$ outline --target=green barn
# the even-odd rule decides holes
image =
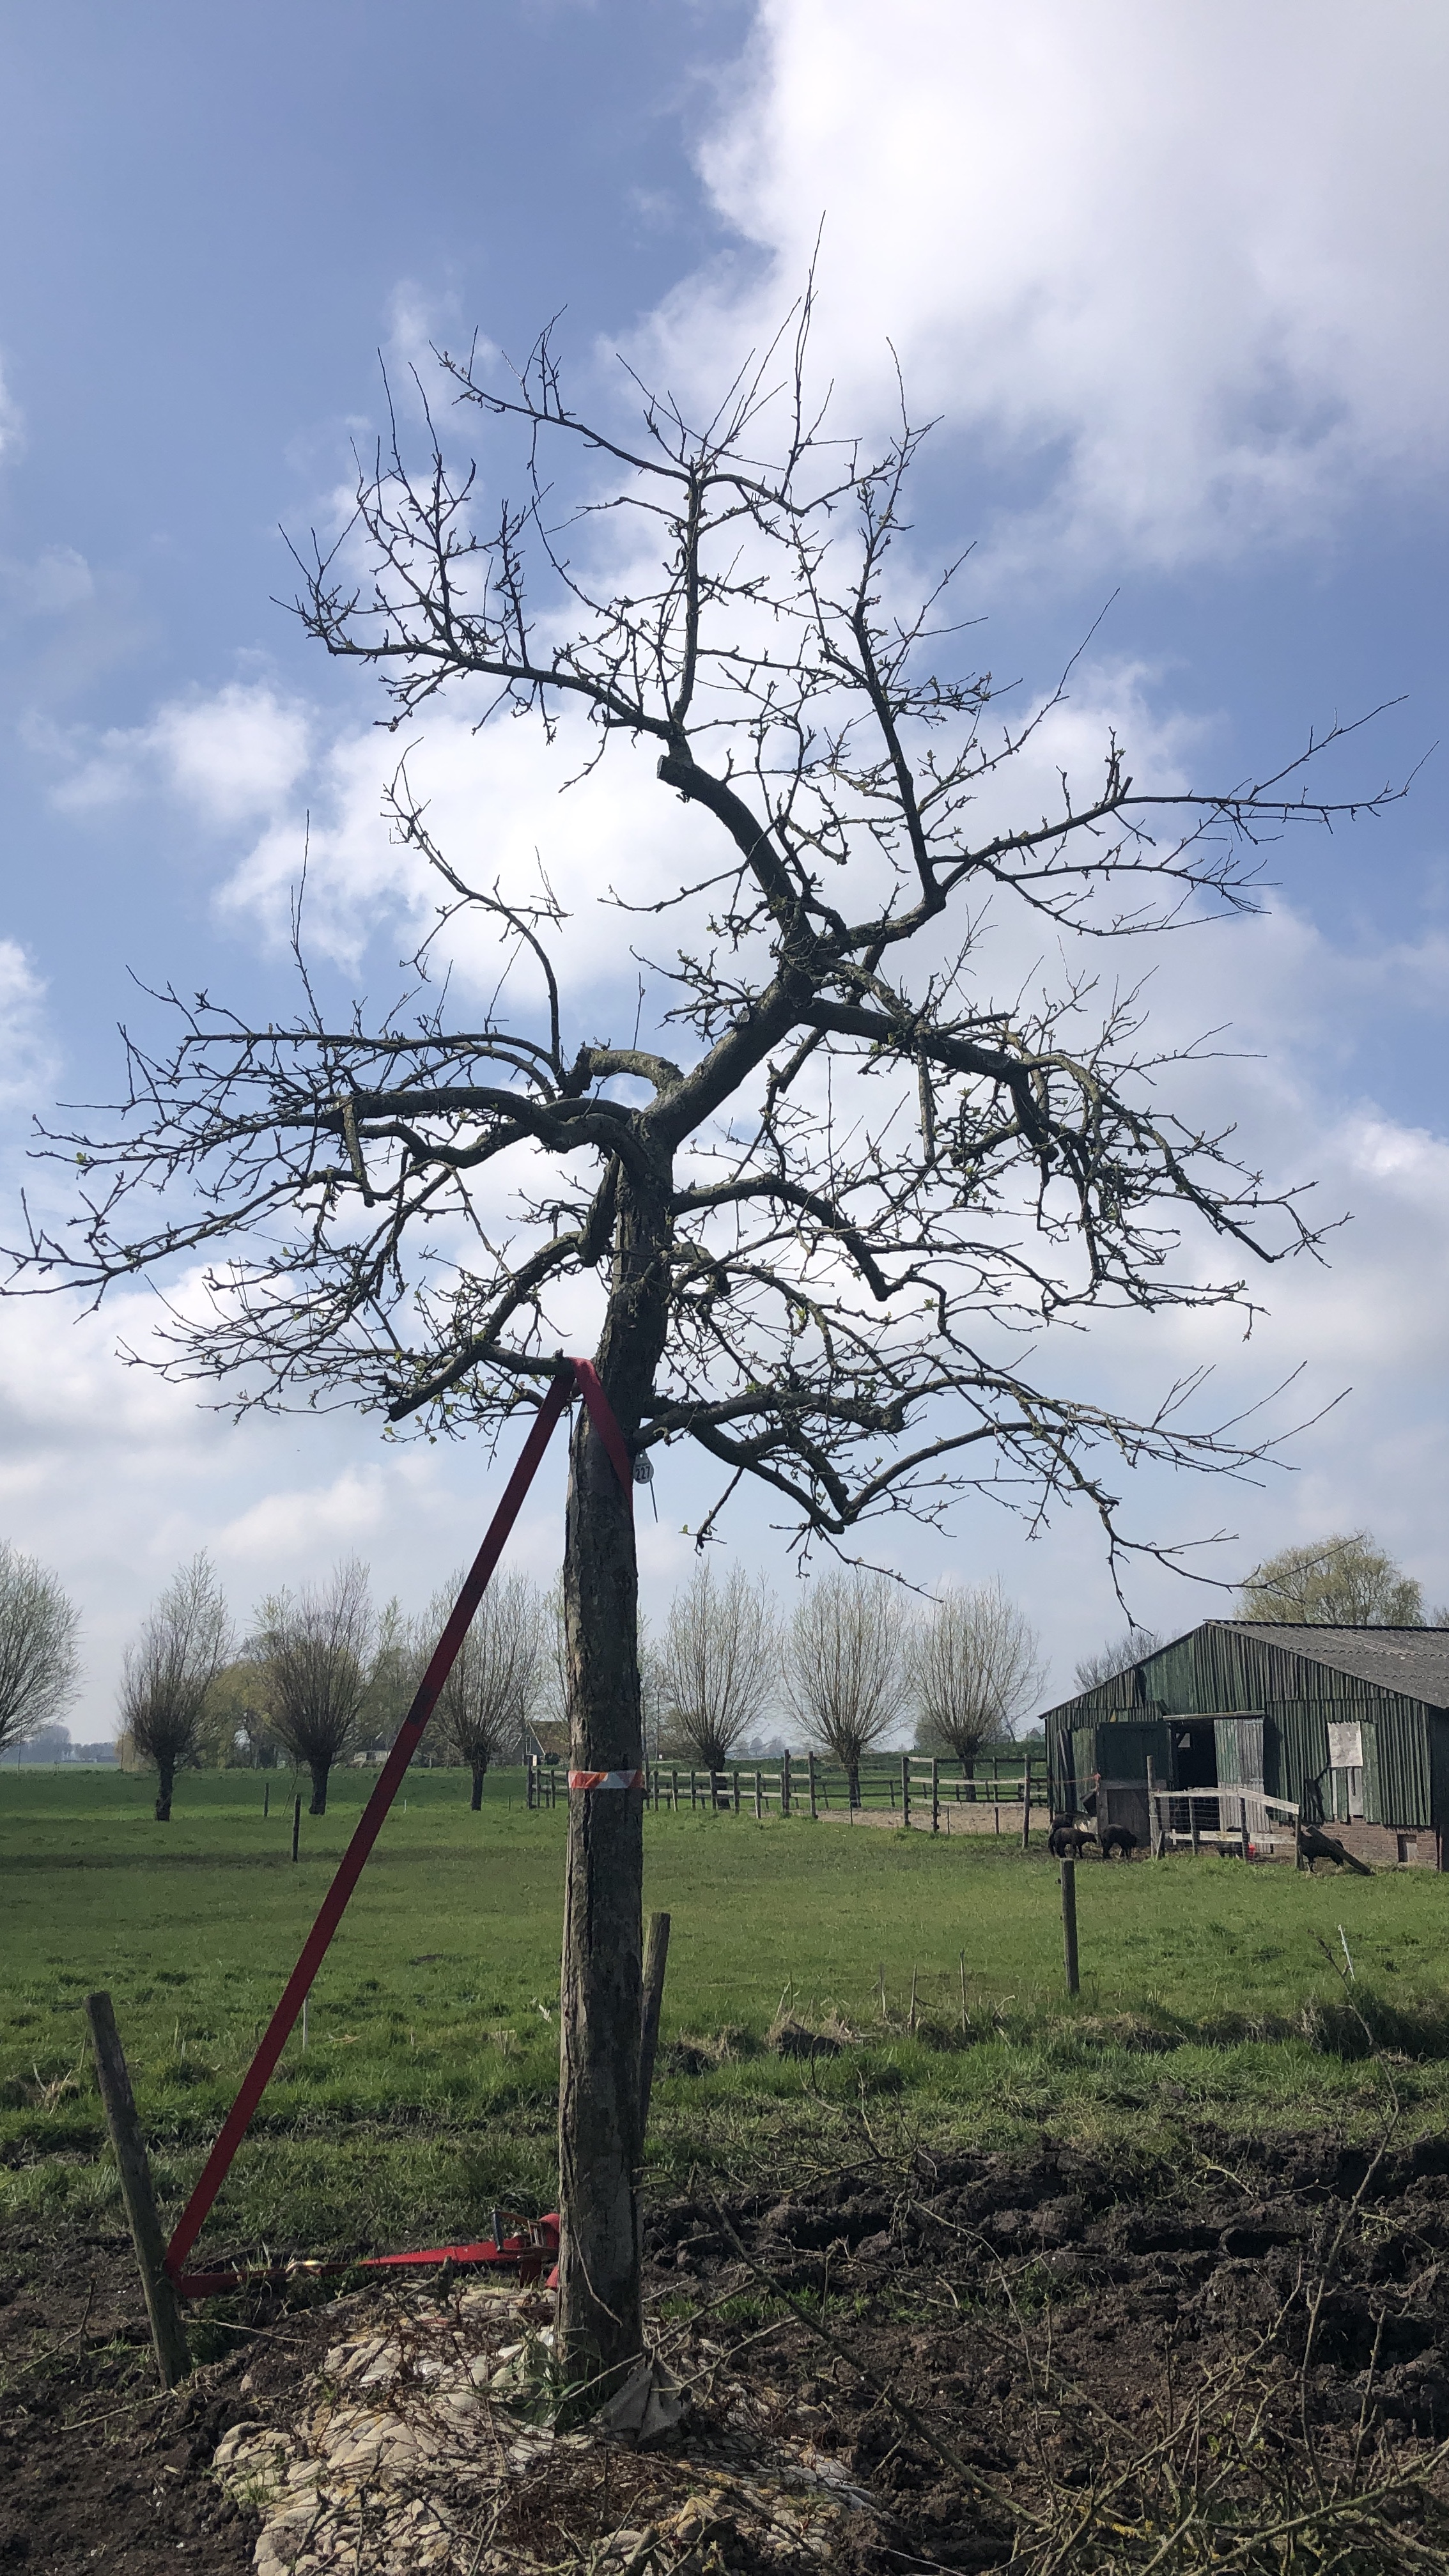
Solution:
[[[1224,1821],[1255,1791],[1300,1806],[1305,1823],[1328,1825],[1350,1850],[1367,1862],[1444,1867],[1449,1826],[1449,1629],[1340,1626],[1211,1620],[1044,1715],[1053,1808],[1062,1815],[1090,1810],[1148,1840],[1148,1776],[1166,1791],[1226,1791]]]

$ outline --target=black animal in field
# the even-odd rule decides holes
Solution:
[[[1085,1850],[1094,1846],[1096,1838],[1091,1829],[1075,1825],[1066,1819],[1053,1820],[1048,1836],[1047,1848],[1052,1857],[1080,1859]]]
[[[1052,1857],[1080,1859],[1085,1851],[1096,1848],[1104,1861],[1119,1857],[1124,1860],[1130,1859],[1138,1847],[1138,1838],[1124,1826],[1107,1826],[1096,1830],[1076,1825],[1064,1818],[1053,1821],[1048,1837],[1048,1849]]]

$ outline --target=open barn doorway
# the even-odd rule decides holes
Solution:
[[[1180,1791],[1215,1791],[1219,1783],[1216,1727],[1213,1718],[1171,1717],[1167,1723],[1173,1773],[1173,1787]],[[1214,1834],[1220,1829],[1217,1803],[1200,1796],[1192,1801],[1198,1832]],[[1181,1825],[1174,1818],[1174,1830],[1191,1831],[1192,1822],[1184,1799]]]

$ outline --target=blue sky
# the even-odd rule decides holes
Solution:
[[[286,1006],[277,932],[309,812],[319,857],[321,968],[341,989],[391,987],[400,901],[373,818],[387,759],[370,693],[320,660],[272,599],[288,585],[279,526],[324,522],[379,409],[379,350],[393,369],[473,330],[514,351],[556,312],[582,388],[606,388],[616,348],[693,389],[715,379],[790,301],[824,214],[819,355],[842,419],[878,426],[890,401],[889,336],[921,409],[940,415],[917,514],[923,555],[977,539],[971,578],[994,667],[1038,688],[1112,597],[1075,693],[1083,733],[1119,719],[1147,771],[1235,778],[1333,717],[1406,698],[1333,772],[1360,785],[1405,772],[1445,729],[1444,17],[1428,6],[1260,5],[1165,13],[1147,1],[767,0],[764,6],[547,5],[74,7],[0,18],[6,150],[0,162],[0,637],[6,850],[0,924],[8,1191],[31,1114],[115,1088],[117,1019],[146,1020],[126,971]],[[1232,1018],[1242,1053],[1219,1087],[1254,1151],[1353,1215],[1324,1270],[1273,1273],[1270,1320],[1247,1349],[1219,1322],[1096,1339],[1055,1363],[1133,1398],[1184,1360],[1211,1359],[1234,1400],[1303,1359],[1312,1403],[1354,1389],[1264,1493],[1143,1492],[1143,1527],[1236,1533],[1212,1561],[1229,1576],[1281,1539],[1368,1522],[1446,1598],[1444,1295],[1449,1163],[1442,1075],[1449,927],[1441,755],[1391,816],[1328,840],[1300,833],[1269,853],[1266,917],[1172,946],[1154,988],[1166,1036]],[[466,1551],[488,1483],[475,1453],[383,1450],[368,1423],[222,1425],[113,1357],[121,1319],[83,1323],[52,1305],[0,1311],[0,1527],[62,1569],[85,1611],[89,1684],[76,1731],[106,1732],[119,1643],[180,1555],[211,1545],[238,1604],[355,1546],[411,1605]],[[1093,1531],[1069,1520],[1038,1543],[978,1510],[930,1560],[940,1574],[995,1572],[1040,1615],[1059,1678],[1116,1618]],[[488,764],[446,720],[424,754],[458,831],[598,836],[621,830],[629,797],[578,824],[541,780]],[[645,1531],[646,1588],[656,1608],[689,1564],[687,1480]],[[1203,1597],[1153,1576],[1133,1604],[1165,1628],[1189,1624]],[[524,1560],[547,1574],[558,1547],[552,1486],[522,1532]],[[769,1534],[743,1522],[735,1543],[767,1558]]]

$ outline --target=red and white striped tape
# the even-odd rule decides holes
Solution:
[[[643,1786],[645,1775],[643,1769],[627,1770],[571,1770],[568,1774],[568,1786],[570,1790],[616,1789],[627,1790]]]

